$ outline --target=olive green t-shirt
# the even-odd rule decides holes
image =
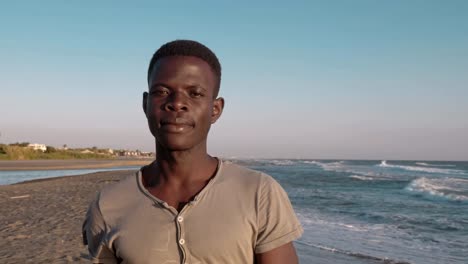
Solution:
[[[254,263],[255,254],[269,251],[294,240],[301,236],[303,231],[285,191],[273,178],[263,173],[248,169],[220,159],[217,173],[199,194],[179,212],[168,204],[149,193],[142,185],[141,171],[101,191],[96,200],[90,206],[83,227],[84,239],[87,243],[91,258],[94,263],[134,263],[138,264],[151,263],[169,264],[236,263]]]

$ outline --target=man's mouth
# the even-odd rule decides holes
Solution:
[[[160,125],[161,129],[166,132],[173,133],[179,133],[184,132],[192,128],[194,125],[192,121],[188,119],[178,117],[180,118],[166,119],[161,120]]]

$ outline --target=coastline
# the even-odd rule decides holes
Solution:
[[[88,205],[95,197],[98,191],[107,185],[117,182],[126,177],[134,175],[134,171],[122,171],[102,172],[73,176],[68,176],[27,181],[16,184],[0,186],[0,222],[4,224],[0,229],[0,259],[2,263],[51,263],[62,262],[89,263],[87,248],[82,244],[81,227]]]
[[[38,170],[56,170],[79,169],[95,169],[116,167],[135,166],[141,166],[146,165],[152,162],[155,158],[143,158],[141,159],[102,159],[104,160],[96,159],[79,159],[57,160],[0,160],[0,171],[15,171]]]
[[[134,175],[135,171],[124,170],[100,172],[73,176],[67,176],[26,181],[10,185],[0,185],[0,222],[5,224],[0,229],[0,260],[4,263],[24,263],[28,262],[39,263],[72,262],[77,263],[89,263],[87,248],[82,244],[81,227],[88,205],[95,197],[98,191],[110,184],[117,182],[126,177]],[[299,247],[298,252],[301,256],[301,261],[314,259],[314,256],[304,256],[304,251]],[[317,250],[321,259],[325,255],[332,258],[328,253]]]
[[[4,225],[0,226],[0,263],[66,263],[70,262],[77,263],[89,263],[87,248],[82,243],[81,227],[89,204],[101,189],[122,179],[134,175],[135,170],[123,170],[119,171],[108,171],[72,176],[67,176],[26,181],[10,185],[0,185],[0,222]],[[371,261],[363,261],[347,255],[342,256],[323,250],[306,247],[301,244],[296,243],[296,247],[301,263],[382,263]]]

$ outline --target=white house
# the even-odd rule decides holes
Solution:
[[[28,147],[33,149],[36,150],[42,150],[40,151],[44,152],[48,149],[47,148],[45,144],[40,144],[35,143],[31,144],[28,144]]]

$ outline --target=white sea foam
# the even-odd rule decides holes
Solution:
[[[377,224],[372,225],[365,223],[351,222],[350,220],[340,219],[334,219],[318,214],[302,213],[298,212],[297,214],[299,219],[302,224],[306,226],[311,227],[311,226],[324,228],[328,230],[336,230],[334,231],[344,230],[358,232],[369,232],[383,229],[383,225]]]
[[[431,166],[429,164],[422,162],[416,162],[417,165],[426,166]]]
[[[417,162],[415,163],[416,165],[425,166],[441,167],[454,167],[457,165],[449,164],[430,164],[423,162]]]
[[[388,264],[412,264],[409,262],[396,260],[385,257],[379,257],[365,254],[357,252],[353,252],[327,246],[326,246],[319,244],[315,244],[307,242],[305,242],[298,240],[300,241],[296,241],[296,243],[306,246],[307,246],[330,252],[332,253],[336,253],[345,255],[353,257],[353,259],[348,259],[345,261],[352,261],[352,263],[367,263],[367,261],[371,261],[372,263],[377,262],[381,263],[380,262]],[[342,260],[338,263],[342,263],[343,260]],[[332,263],[332,260],[329,262]]]
[[[328,171],[341,171],[343,170],[343,166],[345,162],[346,161],[328,162],[322,162],[312,161],[314,162],[310,162],[310,164],[314,164],[321,167],[323,170]]]
[[[298,162],[297,160],[283,159],[238,159],[237,162],[244,165],[263,165],[267,164],[280,166],[284,166],[288,165],[288,166],[297,164]]]
[[[413,180],[406,188],[406,190],[413,192],[439,197],[451,200],[460,201],[468,201],[468,180],[463,179],[444,177],[446,178],[438,178],[436,179],[423,177]]]
[[[384,160],[379,164],[380,167],[391,168],[397,168],[406,170],[411,171],[425,172],[429,173],[450,174],[465,174],[465,172],[461,170],[436,168],[425,166],[424,167],[416,166],[399,165],[389,164]]]
[[[316,164],[321,163],[316,161],[312,160],[314,161],[306,160],[302,162],[305,164],[313,164],[318,165]]]
[[[296,164],[296,162],[292,160],[271,160],[270,162],[275,165],[283,166],[288,165],[292,165]]]
[[[365,165],[354,165],[351,163],[344,161],[329,162],[309,161],[303,161],[304,164],[310,164],[315,165],[321,168],[326,171],[330,171],[341,172],[349,173],[351,178],[355,178],[361,180],[394,180],[397,176],[384,173],[373,168],[369,166]]]
[[[352,175],[348,177],[352,178],[365,181],[374,180],[375,178],[367,176],[359,175]]]
[[[394,226],[382,224],[371,224],[357,221],[353,219],[348,219],[337,216],[327,216],[317,212],[298,210],[298,216],[304,228],[305,232],[303,237],[297,242],[327,251],[349,255],[361,258],[368,258],[376,260],[387,260],[388,255],[382,256],[382,249],[391,248],[395,255],[401,257],[407,248],[398,249],[401,242],[400,238],[405,236],[401,230],[395,228]],[[387,261],[384,263],[400,263],[396,261],[392,262]]]

